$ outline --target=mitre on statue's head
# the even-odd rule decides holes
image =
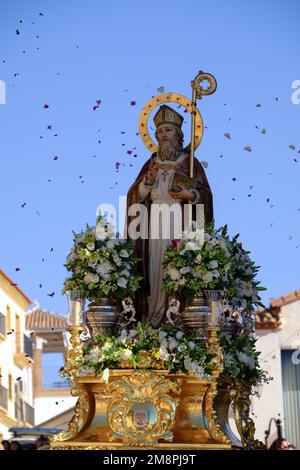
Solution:
[[[172,124],[180,128],[183,122],[183,118],[180,114],[170,107],[166,105],[162,105],[157,112],[153,118],[156,128],[161,125],[164,124]]]

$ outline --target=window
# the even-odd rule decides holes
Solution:
[[[15,333],[16,343],[16,352],[18,353],[22,352],[21,345],[21,341],[20,324],[20,318],[17,314],[16,316],[16,329]]]
[[[11,313],[10,308],[7,304],[6,309],[6,332],[10,331],[11,329]]]
[[[297,361],[299,354],[297,350],[281,350],[282,366],[283,401],[284,406],[285,426],[285,437],[299,449],[300,447],[300,366]]]
[[[3,337],[5,337],[6,331],[6,319],[5,315],[3,315],[0,311],[0,333],[1,333]]]
[[[8,392],[8,396],[9,400],[13,400],[13,380],[11,374],[9,374],[8,380],[9,384],[8,382],[9,387]]]

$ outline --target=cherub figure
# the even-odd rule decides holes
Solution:
[[[127,326],[131,323],[136,321],[135,317],[136,313],[136,312],[135,308],[133,304],[133,300],[129,297],[128,297],[123,300],[122,299],[123,312],[122,310],[121,325],[123,326]]]
[[[179,300],[175,299],[176,298],[171,298],[169,301],[169,305],[167,310],[166,313],[167,322],[165,323],[171,323],[169,324],[175,325],[175,321],[178,319],[179,315],[179,310],[180,304]],[[174,321],[172,317],[172,316],[174,316]]]

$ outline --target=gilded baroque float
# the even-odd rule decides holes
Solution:
[[[139,125],[140,135],[147,148],[153,152],[128,192],[126,218],[126,239],[119,238],[110,222],[100,214],[94,227],[88,226],[80,234],[74,234],[74,244],[65,264],[70,276],[66,279],[64,289],[69,299],[69,343],[65,356],[65,367],[60,373],[72,382],[72,395],[79,397],[68,429],[53,437],[51,444],[52,450],[83,449],[103,450],[120,449],[230,449],[239,443],[245,449],[264,449],[263,444],[255,439],[255,427],[250,415],[250,397],[254,385],[267,378],[258,363],[254,332],[254,307],[260,304],[259,292],[262,288],[256,278],[258,270],[236,236],[230,237],[226,226],[216,230],[213,220],[212,194],[202,165],[193,155],[200,143],[203,132],[202,118],[197,106],[197,100],[216,91],[216,81],[211,74],[200,72],[192,82],[192,100],[175,93],[163,94],[153,98],[142,109]],[[182,116],[165,102],[186,108],[191,115],[191,139],[189,145],[183,147]],[[149,133],[148,122],[151,111],[160,106],[154,118],[156,144]],[[239,436],[234,436],[229,423],[230,405]],[[172,219],[160,214],[165,209],[175,215]],[[87,299],[91,303],[84,308]]]

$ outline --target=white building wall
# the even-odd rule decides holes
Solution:
[[[267,371],[268,375],[274,378],[268,383],[258,388],[259,397],[253,397],[252,401],[253,405],[254,420],[256,427],[256,437],[264,442],[265,436],[265,432],[268,428],[270,419],[273,418],[282,420],[283,434],[284,436],[284,419],[282,378],[281,355],[281,350],[288,349],[300,349],[300,300],[281,306],[282,325],[279,329],[271,330],[257,330],[257,350],[261,352],[260,361],[262,368]],[[269,445],[277,436],[276,423],[272,423],[271,432],[269,440]]]
[[[35,425],[37,426],[41,423],[48,420],[61,413],[75,406],[78,397],[68,396],[63,396],[39,397],[35,398],[34,402],[35,408]]]
[[[265,431],[268,429],[270,418],[283,419],[284,415],[283,408],[282,380],[281,373],[281,360],[280,337],[276,330],[258,330],[258,340],[256,344],[257,350],[261,352],[260,359],[261,366],[273,380],[255,389],[258,393],[258,397],[254,396],[252,399],[252,405],[254,416],[252,416],[255,422],[256,428],[256,438],[265,443]],[[277,431],[275,423],[273,421],[269,441],[272,442],[277,436]]]
[[[20,322],[20,343],[22,349],[23,339],[23,335],[25,332],[25,310],[3,289],[0,283],[0,311],[6,318],[8,305],[10,308],[10,328],[14,330],[13,334],[5,335],[4,339],[0,339],[0,355],[1,381],[1,385],[9,391],[9,374],[12,378],[12,399],[8,399],[8,409],[2,412],[6,414],[8,418],[15,419],[15,384],[18,383],[17,378],[21,377],[23,384],[22,400],[33,406],[32,387],[32,371],[30,367],[19,367],[14,362],[14,354],[16,351],[16,315],[18,315]],[[9,433],[7,432],[8,426],[2,422],[0,416],[0,433],[4,436],[8,437]]]

